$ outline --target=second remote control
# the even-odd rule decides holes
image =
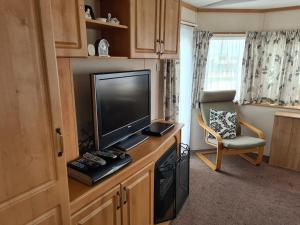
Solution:
[[[83,157],[88,160],[92,161],[99,164],[103,166],[104,165],[106,165],[106,161],[100,157],[99,157],[87,152],[87,153],[84,154]]]

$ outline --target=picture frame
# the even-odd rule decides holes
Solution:
[[[102,57],[109,57],[109,46],[110,46],[108,41],[105,39],[98,39],[95,44],[96,51],[96,55]]]
[[[92,7],[89,5],[85,5],[85,18],[88,19],[93,19],[94,21],[95,17],[94,12]]]

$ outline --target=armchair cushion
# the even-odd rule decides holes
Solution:
[[[223,111],[219,111],[212,109],[210,109],[210,113],[209,126],[210,127],[219,134],[220,134],[221,137],[225,139],[229,139],[236,138],[236,126],[237,114],[235,111],[234,113],[230,112]],[[210,134],[209,134],[209,138],[215,138]]]
[[[266,143],[267,142],[263,139],[247,136],[239,136],[233,139],[223,139],[222,142],[224,147],[230,149],[247,149],[264,146]],[[217,143],[216,139],[212,138],[208,138],[208,142],[212,144],[216,145]]]
[[[200,105],[201,111],[204,121],[208,126],[209,124],[210,113],[210,109],[214,109],[220,111],[225,111],[234,113],[238,111],[237,110],[233,102],[236,92],[234,91],[205,91],[201,93]],[[241,135],[241,128],[238,118],[236,121],[236,131],[237,135]]]

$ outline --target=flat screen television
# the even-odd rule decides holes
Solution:
[[[94,119],[95,139],[97,150],[103,150],[130,136],[135,133],[150,125],[151,119],[151,95],[150,91],[151,79],[151,74],[150,70],[143,70],[139,71],[121,72],[91,74],[92,90]]]

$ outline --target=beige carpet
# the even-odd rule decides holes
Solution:
[[[213,172],[201,161],[193,155],[191,159],[190,184],[190,195],[178,216],[172,223],[172,225],[300,225],[300,173],[294,172],[288,170],[272,167],[265,163],[258,167],[254,166],[237,156],[228,156],[224,158],[222,166],[222,172]]]

